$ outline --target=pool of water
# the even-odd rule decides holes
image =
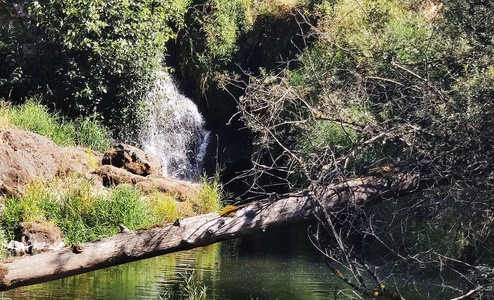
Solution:
[[[167,289],[177,289],[186,272],[192,272],[198,284],[207,286],[208,299],[224,300],[228,299],[291,300],[302,300],[335,299],[334,294],[338,294],[338,299],[351,299],[343,294],[351,294],[349,287],[330,272],[308,240],[304,228],[293,228],[220,243],[202,248],[170,254],[113,267],[41,284],[14,289],[3,293],[3,298],[18,299],[159,299]],[[417,290],[408,299],[428,299],[423,295],[417,296]]]

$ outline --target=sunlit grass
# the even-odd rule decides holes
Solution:
[[[153,212],[157,219],[161,222],[172,222],[179,218],[184,217],[183,210],[178,210],[178,202],[176,198],[170,195],[162,193],[156,191],[150,195],[148,200],[153,210]]]
[[[201,180],[201,189],[199,193],[197,198],[193,203],[194,207],[194,211],[200,214],[220,210],[222,206],[222,187],[221,185],[218,174],[217,176],[210,178],[203,177]]]
[[[157,221],[148,203],[141,201],[142,193],[132,186],[120,186],[110,190],[97,190],[90,181],[82,177],[74,177],[63,180],[58,179],[48,182],[38,181],[31,184],[22,196],[15,196],[6,198],[1,223],[9,239],[14,239],[16,228],[23,222],[51,222],[62,230],[66,244],[87,242],[116,234],[119,230],[118,225],[123,224],[132,230],[150,226]]]
[[[119,225],[123,224],[131,230],[142,228],[147,228],[155,224],[167,223],[197,214],[218,211],[221,207],[221,186],[217,179],[204,179],[198,198],[187,201],[179,201],[174,196],[156,191],[150,195],[146,195],[137,188],[131,185],[122,185],[109,189],[95,186],[92,181],[80,175],[73,174],[46,181],[38,180],[26,187],[22,196],[12,196],[4,198],[4,208],[2,212],[0,224],[5,233],[6,238],[4,242],[15,238],[15,231],[22,222],[32,222],[49,223],[59,227],[62,231],[64,242],[68,244],[88,242],[119,233]]]
[[[98,151],[103,151],[109,148],[111,142],[109,132],[94,118],[82,118],[74,121],[70,121],[62,117],[58,114],[49,112],[46,106],[40,103],[41,99],[34,98],[21,105],[15,106],[0,99],[0,129],[16,129],[30,131],[47,137],[60,146],[73,146],[78,145],[88,147]]]

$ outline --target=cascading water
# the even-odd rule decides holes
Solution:
[[[198,180],[201,172],[203,160],[209,138],[209,132],[204,129],[204,121],[195,104],[189,99],[180,93],[169,74],[164,73],[160,73],[154,87],[148,95],[146,100],[149,111],[148,122],[144,127],[141,134],[141,142],[145,150],[155,154],[162,160],[163,166],[163,172],[165,176],[183,180],[194,181]]]

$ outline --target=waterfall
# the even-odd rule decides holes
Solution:
[[[140,141],[144,149],[158,156],[162,161],[164,175],[170,177],[183,180],[194,181],[198,180],[202,170],[202,161],[204,157],[210,133],[204,129],[204,121],[195,104],[191,100],[180,93],[169,74],[163,72],[158,74],[155,85],[146,98],[146,105],[148,120],[141,133]]]

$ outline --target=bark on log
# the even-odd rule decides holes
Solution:
[[[401,175],[385,178],[369,177],[329,186],[319,191],[292,196],[288,196],[277,201],[248,205],[238,210],[233,217],[222,217],[217,212],[179,220],[172,224],[159,225],[151,228],[132,231],[122,226],[122,233],[97,241],[73,246],[54,251],[7,260],[0,263],[0,291],[48,281],[120,264],[160,255],[212,244],[224,240],[231,239],[304,220],[309,219],[313,216],[316,205],[313,197],[318,197],[318,202],[331,211],[349,205],[370,203],[386,198],[413,192],[422,182],[417,175]]]

